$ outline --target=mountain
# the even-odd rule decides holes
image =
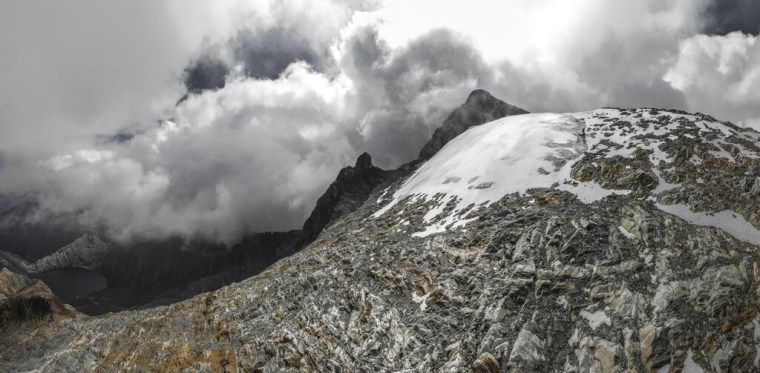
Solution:
[[[201,240],[188,241],[180,237],[158,240],[136,240],[125,245],[106,241],[96,233],[78,230],[68,226],[65,234],[50,235],[43,232],[60,232],[63,226],[59,221],[49,227],[42,223],[24,224],[24,214],[33,212],[36,206],[30,202],[13,205],[0,214],[0,219],[9,223],[4,226],[0,223],[0,259],[14,263],[17,272],[33,275],[48,271],[70,267],[87,267],[107,277],[108,288],[72,301],[78,310],[93,315],[122,310],[148,307],[176,302],[206,291],[212,291],[232,282],[239,281],[257,273],[278,260],[304,247],[316,238],[324,228],[341,217],[356,210],[379,185],[406,176],[420,164],[419,160],[406,165],[397,170],[385,171],[373,166],[370,154],[364,153],[357,158],[354,166],[344,167],[321,197],[301,230],[250,234],[230,247]],[[469,97],[466,103],[453,111],[436,136],[450,136],[471,126],[512,113],[512,107],[481,90],[476,90]],[[71,239],[72,232],[78,232],[79,238]],[[70,240],[67,244],[61,243],[67,236]],[[439,145],[448,140],[437,139]],[[48,241],[39,242],[38,236]],[[57,220],[66,221],[64,216]]]
[[[387,173],[355,210],[333,215],[313,242],[252,277],[172,305],[89,318],[75,315],[61,316],[50,322],[9,322],[0,334],[0,371],[56,370],[237,371],[298,371],[651,372],[748,372],[760,370],[760,141],[760,133],[703,115],[670,110],[605,108],[581,113],[516,115],[485,123],[461,133],[427,161],[404,173]],[[370,188],[358,187],[360,197]]]
[[[422,160],[427,160],[437,153],[447,143],[468,129],[503,117],[529,113],[525,110],[520,108],[506,103],[496,98],[486,91],[481,89],[472,91],[464,104],[454,110],[446,119],[441,127],[435,130],[431,139],[425,144],[420,152],[419,157]]]
[[[73,242],[63,247],[54,253],[44,257],[36,261],[30,265],[30,269],[35,272],[39,273],[61,268],[70,267],[83,267],[92,269],[96,269],[100,268],[105,257],[108,253],[111,246],[95,234],[85,233]]]

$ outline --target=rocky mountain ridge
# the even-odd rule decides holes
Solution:
[[[70,267],[86,267],[102,274],[108,279],[108,288],[85,296],[72,302],[81,311],[94,315],[109,312],[168,304],[185,299],[202,292],[214,290],[234,281],[239,281],[259,272],[276,261],[304,247],[316,238],[324,228],[342,216],[356,210],[380,183],[403,177],[416,168],[420,161],[414,161],[394,171],[385,171],[375,167],[369,154],[365,153],[357,158],[355,165],[343,168],[322,196],[300,230],[252,234],[230,247],[211,242],[199,241],[188,242],[180,237],[158,241],[152,240],[137,240],[127,245],[108,242],[94,233],[86,232],[69,244],[30,263],[13,253],[0,250],[0,263],[4,262],[18,273],[33,275],[48,271]],[[490,120],[521,111],[481,90],[475,90],[468,98],[465,104],[454,110],[427,146],[441,146],[462,131]],[[0,229],[0,242],[7,248],[22,254],[28,253],[23,243],[35,242],[32,236],[51,229],[41,226],[31,226],[27,234],[16,233],[5,239]],[[24,211],[34,209],[28,204],[21,204],[0,219],[18,221]],[[13,245],[4,245],[12,241],[22,245],[20,249]]]
[[[607,109],[578,113],[520,115],[497,120],[462,133],[424,163],[399,180],[384,179],[357,209],[331,222],[311,244],[251,278],[170,306],[87,318],[57,318],[46,323],[11,323],[0,336],[0,369],[11,371],[38,370],[291,371],[662,372],[747,372],[760,370],[760,237],[758,214],[760,174],[760,134],[704,115],[652,109]]]

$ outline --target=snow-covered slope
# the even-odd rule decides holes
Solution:
[[[703,115],[650,109],[600,109],[586,112],[559,114],[529,114],[507,117],[470,129],[450,142],[436,155],[421,167],[397,189],[388,202],[373,215],[379,217],[387,213],[397,205],[423,205],[427,210],[424,219],[426,230],[412,234],[419,237],[460,227],[477,218],[477,212],[510,193],[523,193],[532,188],[555,188],[573,193],[583,202],[592,203],[613,194],[633,194],[667,205],[677,202],[692,186],[677,181],[687,178],[681,173],[690,166],[697,167],[690,176],[701,174],[700,165],[705,162],[747,167],[746,163],[760,158],[760,150],[754,145],[760,136],[757,132],[738,128]],[[727,231],[743,230],[742,238],[759,235],[745,219],[737,219],[746,223]],[[690,211],[681,208],[666,210],[688,220],[693,216],[677,213]],[[692,178],[693,183],[705,182],[699,178]],[[691,206],[708,210],[703,206]],[[733,210],[724,214],[736,214]]]
[[[427,234],[442,231],[446,226],[463,222],[462,218],[471,210],[499,200],[503,196],[509,193],[522,192],[530,188],[547,187],[567,179],[570,173],[568,163],[582,154],[586,147],[581,136],[583,124],[571,116],[558,114],[526,114],[504,118],[470,129],[450,142],[436,155],[416,171],[394,195],[394,199],[375,215],[381,215],[406,197],[411,197],[413,201],[420,199],[434,199],[435,205],[424,218],[430,220],[445,212],[445,217],[440,219],[423,234]],[[451,202],[456,207],[446,209]]]

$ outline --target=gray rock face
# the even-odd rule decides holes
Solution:
[[[436,129],[430,141],[424,145],[420,153],[419,158],[423,160],[429,159],[433,156],[447,143],[471,127],[483,124],[506,116],[529,113],[520,108],[508,104],[494,97],[485,90],[478,89],[472,92],[465,103],[453,111],[444,122],[440,128]]]
[[[385,172],[372,164],[371,156],[367,153],[363,153],[357,160],[355,166],[343,168],[335,180],[317,202],[316,206],[304,224],[301,236],[302,243],[307,244],[314,240],[325,227],[342,216],[354,211],[364,203],[376,186],[384,180]]]
[[[0,371],[54,370],[233,371],[279,372],[283,371],[600,372],[751,372],[760,370],[760,245],[711,219],[710,215],[740,208],[738,200],[753,203],[750,186],[726,200],[725,184],[751,180],[756,153],[742,138],[760,137],[759,133],[739,131],[696,116],[681,121],[674,112],[660,124],[659,114],[610,109],[593,115],[594,125],[586,124],[587,151],[572,167],[576,184],[597,183],[608,195],[588,202],[575,186],[559,185],[509,194],[477,210],[468,224],[421,237],[413,235],[425,230],[432,201],[410,197],[377,217],[376,213],[405,180],[379,185],[358,209],[335,220],[309,246],[250,279],[168,306],[88,318],[71,318],[45,324],[23,324],[11,333],[0,331]],[[681,200],[690,205],[706,207],[676,214],[666,212],[669,200]],[[715,146],[686,159],[678,154],[702,147],[705,141]],[[734,143],[746,143],[730,159],[726,154]],[[700,164],[689,177],[679,170],[690,165]],[[622,138],[637,149],[617,148]],[[630,176],[651,173],[655,178]]]

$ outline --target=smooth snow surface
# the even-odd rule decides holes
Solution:
[[[743,216],[733,211],[727,210],[715,213],[694,212],[686,205],[681,204],[665,205],[657,203],[656,205],[659,209],[677,216],[692,224],[702,226],[711,226],[722,230],[740,240],[751,243],[756,245],[760,245],[760,231],[753,226],[752,224],[745,220]]]
[[[527,114],[504,118],[470,129],[450,142],[401,186],[391,202],[375,213],[375,217],[380,216],[406,197],[427,200],[435,199],[435,206],[425,215],[425,221],[430,221],[444,211],[444,207],[454,198],[455,208],[439,222],[418,235],[440,232],[450,225],[460,221],[471,206],[486,205],[497,201],[507,194],[517,192],[522,193],[531,188],[548,187],[569,179],[571,161],[581,156],[586,151],[581,135],[584,124],[571,116],[559,114]]]

